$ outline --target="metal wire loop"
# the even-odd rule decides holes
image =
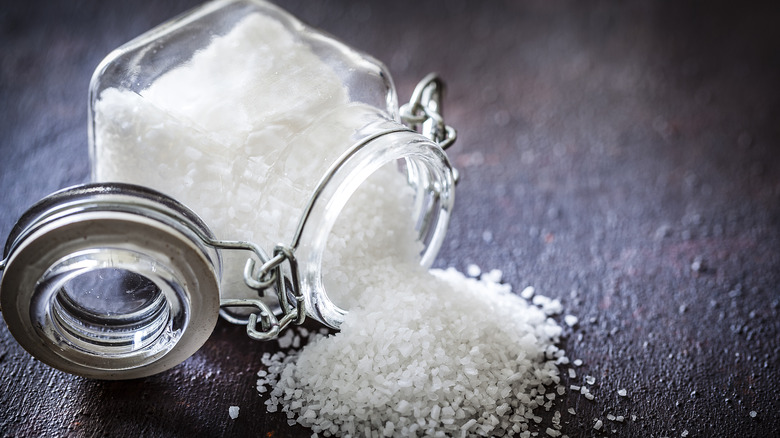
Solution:
[[[445,124],[442,114],[442,100],[444,89],[444,83],[435,73],[431,73],[421,80],[415,88],[409,102],[401,106],[399,111],[402,122],[412,129],[421,131],[421,133],[445,149],[453,144],[457,136],[456,130],[450,126]]]
[[[244,280],[248,287],[260,291],[275,285],[277,272],[275,268],[284,261],[283,257],[276,256],[266,262],[261,266],[256,274],[253,273],[256,265],[254,258],[248,258],[243,272]]]
[[[247,325],[247,335],[251,338],[257,340],[270,340],[277,337],[282,327],[279,321],[273,313],[264,302],[258,299],[224,299],[220,301],[220,307],[224,308],[231,307],[254,307],[258,309],[259,313],[252,313],[249,317]],[[260,321],[260,330],[257,329],[258,317]]]

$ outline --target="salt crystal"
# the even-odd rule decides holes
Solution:
[[[757,412],[755,411],[750,411],[749,414],[751,418],[756,418],[757,414]]]
[[[496,283],[500,283],[503,277],[503,273],[501,270],[497,269],[492,269],[492,270],[488,272],[489,273],[483,275],[483,279],[489,282]]]
[[[619,389],[618,391],[618,395],[621,397],[626,397],[627,395],[627,390],[625,389]]]
[[[551,428],[547,428],[545,433],[551,437],[559,437],[562,435],[561,432],[558,431]]]
[[[479,277],[481,273],[481,269],[475,264],[469,264],[467,267],[466,272],[469,277],[473,277],[474,278]]]
[[[521,291],[520,296],[526,300],[530,300],[534,295],[535,290],[533,286],[528,286]]]
[[[466,422],[461,426],[461,430],[466,431],[467,431],[475,425],[477,424],[477,420],[473,418]]]
[[[557,315],[563,312],[563,307],[559,299],[553,299],[548,304],[543,307],[543,311],[548,315]]]
[[[598,419],[596,419],[596,421],[592,429],[599,430],[601,429],[603,424],[602,420]]]
[[[572,315],[567,315],[564,317],[564,321],[569,327],[573,327],[578,323],[578,319],[576,316]]]
[[[283,335],[278,338],[277,339],[277,340],[279,347],[285,349],[291,347],[293,343],[294,334],[292,330],[288,331],[286,331]]]
[[[229,409],[229,415],[231,419],[235,419],[239,416],[239,412],[240,408],[237,406],[230,406]]]

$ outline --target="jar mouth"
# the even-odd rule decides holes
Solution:
[[[181,280],[169,269],[142,253],[119,248],[100,248],[70,254],[47,270],[36,285],[30,310],[30,317],[38,334],[52,344],[60,346],[57,352],[64,359],[88,365],[90,361],[83,361],[81,357],[127,360],[168,353],[180,339],[188,323],[187,299]]]
[[[417,132],[403,128],[383,131],[363,141],[348,151],[336,165],[336,169],[320,185],[316,194],[302,218],[294,244],[301,273],[301,288],[309,315],[331,327],[338,328],[344,320],[348,310],[333,302],[327,291],[323,276],[323,261],[327,256],[328,240],[348,201],[361,185],[382,167],[397,163],[413,193],[412,218],[418,240],[422,245],[419,261],[425,269],[431,266],[442,244],[454,203],[454,177],[453,170],[445,153],[439,146]]]

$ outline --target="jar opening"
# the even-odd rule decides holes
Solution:
[[[100,268],[80,273],[65,282],[55,297],[61,307],[68,309],[71,313],[83,315],[82,319],[109,326],[119,323],[128,324],[139,322],[147,318],[150,313],[150,309],[160,308],[166,301],[161,289],[152,281],[146,277],[135,272],[124,269],[114,268]]]
[[[49,308],[51,318],[60,333],[73,344],[92,344],[118,351],[131,352],[148,346],[161,336],[170,322],[170,306],[160,288],[150,279],[128,270],[112,268],[103,268],[78,274],[65,282],[53,296]]]
[[[338,329],[348,311],[352,290],[345,294],[333,287],[360,288],[361,276],[372,276],[372,264],[406,262],[410,260],[426,268],[432,265],[443,240],[454,201],[454,178],[452,169],[442,148],[418,133],[408,130],[394,130],[375,135],[349,151],[335,173],[320,186],[317,201],[311,204],[300,230],[299,246],[296,252],[302,274],[301,285],[309,315],[330,326]],[[389,180],[371,181],[378,175],[388,174]],[[364,192],[365,185],[374,185],[373,189]],[[358,205],[357,211],[349,212],[353,205]]]
[[[42,336],[61,347],[61,355],[73,360],[78,355],[71,355],[71,351],[100,358],[146,357],[169,351],[179,340],[187,321],[187,309],[183,300],[183,290],[177,278],[165,267],[143,254],[125,249],[101,248],[71,255],[53,265],[43,276],[34,293],[31,317]]]

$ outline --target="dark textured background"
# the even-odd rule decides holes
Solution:
[[[735,2],[474,2],[308,2],[279,1],[293,13],[387,63],[404,100],[416,81],[429,71],[438,71],[448,82],[447,117],[461,135],[450,156],[462,172],[457,209],[438,263],[464,269],[470,263],[501,269],[516,291],[533,284],[539,293],[558,298],[582,321],[563,342],[571,357],[585,360],[579,373],[596,375],[595,402],[570,394],[558,404],[569,436],[594,436],[593,419],[607,414],[638,415],[638,421],[605,425],[610,436],[704,436],[755,437],[778,436],[779,420],[780,156],[780,14],[770,5]],[[53,190],[88,179],[86,98],[90,74],[105,53],[196,3],[128,0],[120,2],[80,1],[66,2],[6,1],[0,12],[0,238],[4,239],[18,215],[30,204]],[[187,362],[164,374],[130,382],[94,382],[48,369],[18,347],[3,324],[0,328],[0,436],[310,436],[310,430],[287,427],[284,415],[266,414],[254,387],[261,354],[277,347],[247,340],[241,328],[221,323],[205,347]],[[242,407],[238,420],[228,418],[229,405]],[[627,388],[627,398],[617,397],[618,388]]]

